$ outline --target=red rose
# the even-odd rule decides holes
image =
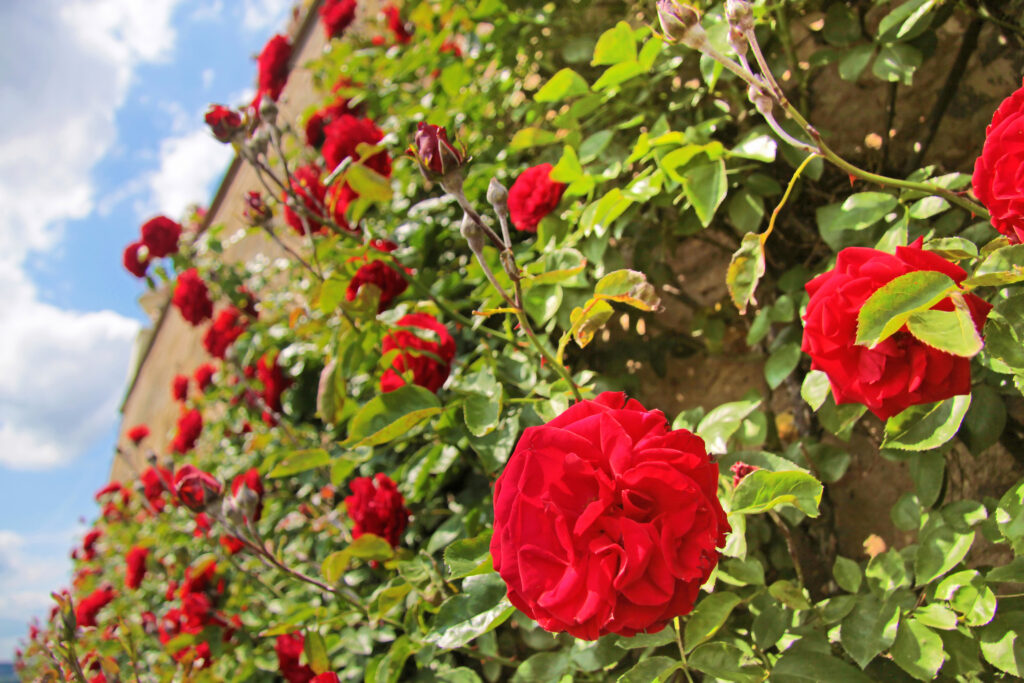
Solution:
[[[282,198],[285,202],[284,211],[285,221],[300,235],[306,234],[303,219],[313,232],[327,232],[327,228],[318,219],[328,213],[336,224],[344,229],[350,229],[344,215],[354,194],[347,190],[343,190],[341,185],[332,186],[329,191],[322,183],[320,177],[321,171],[319,167],[311,164],[299,167],[292,174],[292,188],[305,207],[306,215],[301,216],[287,204],[287,193],[282,193]]]
[[[343,114],[324,126],[325,139],[321,151],[330,172],[346,158],[359,159],[357,147],[360,143],[375,145],[383,139],[384,133],[369,118],[358,118],[350,114]],[[382,150],[362,161],[367,167],[386,177],[391,175],[391,159],[386,151]]]
[[[117,481],[112,481],[100,489],[94,494],[94,499],[98,502],[105,496],[118,493],[124,494],[125,490],[121,483]]]
[[[165,505],[164,491],[173,491],[173,476],[170,470],[160,467],[150,467],[143,471],[140,477],[143,487],[143,495],[156,512],[162,511]]]
[[[171,446],[173,452],[181,454],[187,453],[193,448],[201,433],[203,425],[201,412],[194,408],[182,413],[177,422],[177,431],[172,441]]]
[[[285,390],[291,384],[291,380],[285,375],[277,363],[278,353],[263,354],[258,361],[256,371],[256,377],[263,385],[262,397],[269,408],[276,412],[280,412],[282,408],[281,401],[281,396]]]
[[[233,536],[221,536],[219,541],[229,555],[234,555],[241,551],[245,546],[241,540]]]
[[[275,644],[275,651],[277,655],[279,664],[279,671],[288,683],[308,683],[316,675],[308,665],[300,665],[299,661],[304,649],[304,635],[298,631],[291,634],[283,634],[277,637]]]
[[[125,583],[128,588],[135,589],[139,587],[146,572],[146,562],[149,552],[148,548],[137,546],[133,546],[126,555],[126,568]]]
[[[93,627],[97,626],[96,618],[99,611],[113,600],[117,596],[112,587],[108,584],[100,587],[79,601],[75,608],[76,624],[81,627]]]
[[[223,490],[220,482],[211,475],[191,465],[185,465],[176,471],[174,477],[175,493],[179,500],[188,508],[196,512],[202,512],[206,506],[217,499]],[[194,587],[185,592],[203,589]]]
[[[319,149],[325,141],[324,127],[343,115],[356,115],[356,109],[350,107],[346,99],[340,99],[311,115],[305,126],[306,141],[309,146]]]
[[[182,231],[181,225],[165,216],[157,216],[144,223],[141,228],[142,242],[147,247],[151,257],[160,258],[177,252],[179,239]]]
[[[844,249],[838,254],[835,267],[806,284],[810,298],[805,312],[802,348],[812,359],[812,369],[824,371],[828,376],[836,403],[862,403],[881,419],[886,419],[912,405],[931,403],[970,392],[970,360],[935,349],[916,339],[905,327],[873,348],[855,345],[858,314],[865,301],[878,289],[897,277],[921,270],[942,272],[959,283],[967,277],[965,271],[934,253],[922,250],[920,240],[907,247],[897,247],[895,255],[869,248],[853,247]],[[967,294],[965,298],[977,329],[982,329],[991,305],[974,295]],[[932,308],[938,310],[952,310],[954,304],[948,297]]]
[[[363,285],[371,284],[377,287],[380,293],[378,312],[384,311],[390,303],[407,289],[408,283],[399,271],[386,262],[379,260],[374,260],[361,266],[355,273],[346,290],[346,300],[354,301]],[[375,249],[388,253],[393,251],[398,247],[394,243],[382,240],[375,240],[369,244]],[[353,261],[366,260],[355,257]]]
[[[319,11],[322,23],[328,40],[341,35],[354,20],[357,7],[356,0],[325,0]]]
[[[538,223],[556,208],[567,186],[567,185],[549,179],[553,165],[546,163],[526,169],[519,175],[509,190],[508,205],[511,221],[517,229],[529,232],[536,232]]]
[[[126,434],[127,438],[134,442],[137,445],[151,433],[147,425],[143,424],[139,424],[129,429]]]
[[[590,641],[610,632],[627,636],[661,630],[670,620],[691,610],[700,587],[714,569],[729,526],[718,498],[718,465],[710,460],[702,440],[685,429],[670,430],[662,412],[647,410],[621,393],[604,392],[594,400],[578,402],[546,425],[526,428],[494,489],[494,533],[490,547],[495,569],[507,583],[510,602],[549,631],[564,631]]]
[[[403,44],[408,44],[412,38],[412,34],[407,28],[400,15],[398,8],[393,5],[388,5],[382,11],[387,21],[388,28],[393,33],[396,43]]]
[[[374,534],[386,540],[394,547],[398,546],[401,535],[407,527],[410,514],[404,503],[404,498],[398,491],[395,482],[385,474],[379,472],[374,478],[366,477],[358,477],[349,484],[354,494],[346,497],[344,502],[349,516],[354,520],[353,538],[357,538],[366,533]]]
[[[990,211],[992,225],[1013,243],[1024,242],[1024,178],[1019,171],[1024,165],[1024,86],[1002,102],[995,112],[986,132],[986,137],[981,154],[976,161],[972,181],[973,190],[978,199]]]
[[[204,348],[215,358],[224,359],[228,348],[243,334],[247,326],[247,322],[243,319],[239,310],[232,306],[221,310],[203,337]]]
[[[212,316],[213,308],[206,285],[199,276],[198,271],[194,268],[190,268],[179,274],[174,291],[172,301],[181,313],[182,317],[192,325],[198,325],[204,320]]]
[[[258,87],[259,93],[265,94],[271,99],[277,101],[286,83],[289,73],[289,62],[293,48],[287,37],[279,34],[272,37],[265,46],[258,58]]]
[[[310,683],[340,683],[339,678],[336,673],[330,672],[326,672],[318,675],[311,679]]]
[[[88,532],[84,537],[82,547],[83,552],[82,559],[85,561],[91,561],[95,556],[95,544],[102,535],[102,531],[94,529]]]
[[[228,143],[242,130],[242,119],[239,113],[229,108],[216,104],[211,104],[209,109],[206,113],[204,119],[216,139],[221,142]]]
[[[139,250],[144,244],[140,241],[129,244],[125,249],[123,253],[123,265],[130,273],[139,278],[145,277],[151,259],[148,255],[144,260],[139,258]]]
[[[194,377],[198,386],[199,392],[205,392],[212,382],[212,379],[215,372],[215,367],[209,363],[204,363],[197,368],[194,373]]]
[[[252,468],[237,476],[232,480],[231,487],[232,495],[238,500],[243,489],[250,491],[254,496],[254,501],[251,505],[252,511],[247,510],[243,510],[243,515],[247,518],[251,518],[253,522],[257,521],[261,518],[263,505],[262,501],[265,491],[257,468]]]
[[[445,326],[428,313],[414,313],[403,316],[395,325],[402,327],[416,328],[434,333],[437,337],[436,341],[419,337],[408,329],[399,329],[384,336],[381,349],[384,354],[396,349],[402,351],[395,358],[390,369],[385,372],[381,379],[381,392],[390,392],[402,386],[406,383],[401,374],[411,369],[413,376],[413,383],[435,392],[439,390],[449,375],[451,364],[455,354],[455,343]],[[432,355],[417,353],[424,351]]]
[[[185,375],[177,374],[172,381],[172,395],[175,400],[181,402],[185,401],[187,398],[189,382],[189,378]]]

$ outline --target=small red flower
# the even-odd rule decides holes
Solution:
[[[139,250],[144,244],[140,241],[129,244],[125,249],[123,255],[123,265],[130,273],[139,278],[145,277],[151,257],[147,256],[144,260],[139,258]]]
[[[325,141],[324,127],[343,115],[356,115],[356,109],[350,107],[346,99],[340,99],[311,115],[305,126],[306,141],[309,146],[319,149]]]
[[[242,118],[238,112],[218,104],[211,104],[204,117],[206,123],[217,140],[224,143],[230,142],[242,129]]]
[[[150,257],[159,258],[176,253],[178,249],[178,243],[183,227],[178,223],[165,216],[157,216],[144,223],[141,228],[142,242],[148,248]]]
[[[147,425],[143,424],[139,424],[129,429],[125,436],[137,445],[151,433]]]
[[[173,452],[183,454],[188,452],[193,448],[201,433],[203,425],[202,414],[198,409],[194,408],[182,413],[177,423],[177,431],[172,441],[171,447]]]
[[[275,412],[280,412],[282,407],[281,402],[281,396],[285,390],[291,384],[291,380],[285,375],[277,363],[277,352],[262,355],[257,363],[256,376],[263,386],[262,396],[268,407]]]
[[[748,475],[761,468],[740,461],[738,461],[732,465],[730,469],[733,475],[733,479],[732,484],[734,488]]]
[[[233,306],[229,306],[220,311],[203,337],[204,348],[215,358],[225,359],[228,348],[244,333],[247,323],[238,309]]]
[[[377,473],[374,478],[366,477],[358,477],[349,484],[354,494],[345,498],[346,510],[355,523],[352,537],[357,538],[366,533],[372,533],[385,539],[394,547],[398,546],[401,536],[408,524],[410,513],[404,503],[404,499],[393,480],[383,473]]]
[[[214,501],[222,493],[222,486],[218,480],[208,473],[190,465],[185,465],[176,471],[174,477],[175,493],[179,500],[188,508],[196,512],[202,512],[208,504]]]
[[[85,561],[89,561],[95,558],[95,544],[102,535],[102,530],[94,529],[88,532],[84,537],[82,547],[83,552],[82,559]]]
[[[328,40],[339,36],[345,31],[355,18],[357,6],[356,0],[325,0],[319,11],[322,23]]]
[[[289,73],[289,63],[292,52],[292,45],[286,36],[278,34],[272,37],[265,46],[258,58],[258,87],[259,93],[265,94],[271,99],[277,101],[287,81]]]
[[[187,399],[189,383],[190,381],[188,376],[179,374],[172,379],[172,395],[175,400],[181,402],[185,401]]]
[[[355,273],[346,290],[346,300],[354,301],[363,285],[371,284],[377,287],[380,293],[378,312],[384,311],[391,303],[395,299],[407,289],[408,283],[397,270],[388,263],[380,260],[374,260],[361,266]],[[394,243],[382,240],[375,240],[369,245],[379,251],[387,253],[394,251],[397,247]],[[366,260],[355,256],[352,261]]]
[[[143,485],[143,495],[156,512],[162,511],[165,505],[164,491],[173,491],[173,476],[170,470],[160,467],[151,466],[142,472],[140,479]]]
[[[135,589],[139,587],[146,572],[146,561],[149,554],[149,549],[144,547],[137,546],[133,546],[126,555],[126,568],[125,583],[128,588]]]
[[[550,174],[553,168],[551,164],[546,163],[526,169],[519,175],[509,190],[508,205],[511,221],[518,230],[529,232],[536,232],[538,223],[556,208],[560,201],[567,185],[550,179]]]
[[[172,302],[180,311],[184,319],[193,325],[198,325],[204,320],[212,316],[213,308],[206,285],[199,276],[198,271],[193,267],[179,274],[174,291]]]
[[[408,44],[412,39],[412,34],[407,28],[406,24],[402,19],[398,8],[393,5],[388,5],[382,11],[387,21],[388,28],[394,36],[396,43],[401,44]]]
[[[325,139],[321,151],[329,170],[334,170],[346,157],[357,161],[360,155],[357,149],[359,144],[375,145],[383,139],[384,134],[369,118],[358,118],[350,114],[342,114],[324,126]],[[391,177],[391,159],[386,150],[382,150],[362,161],[364,165],[385,177]]]
[[[312,232],[327,232],[327,228],[318,219],[326,214],[331,216],[334,222],[344,229],[348,229],[345,213],[351,200],[351,194],[341,194],[337,186],[333,186],[328,197],[328,188],[321,183],[321,169],[313,164],[298,167],[292,174],[292,190],[302,202],[307,215],[301,216],[289,206],[287,193],[282,193],[282,200],[285,204],[283,216],[288,225],[300,235],[305,234],[304,221]]]
[[[414,383],[435,392],[441,388],[450,373],[450,367],[456,351],[454,340],[444,325],[431,315],[423,313],[412,313],[404,316],[395,323],[398,327],[417,328],[437,337],[436,341],[422,338],[408,329],[399,329],[386,335],[382,342],[382,350],[384,354],[396,349],[400,350],[389,369],[381,376],[381,391],[386,392],[394,391],[406,383],[401,374],[411,369]],[[433,355],[425,355],[424,351]]]
[[[278,659],[280,673],[288,683],[309,683],[315,675],[311,668],[307,665],[298,664],[304,648],[304,636],[300,631],[289,634],[283,634],[277,637],[275,644],[275,649]]]
[[[198,386],[199,392],[205,392],[212,382],[212,378],[216,371],[215,367],[209,363],[204,363],[197,368],[194,373],[194,378]]]
[[[77,625],[81,627],[93,627],[97,626],[97,622],[96,618],[99,611],[113,600],[116,596],[116,594],[111,586],[108,584],[98,588],[88,595],[79,601],[75,608],[75,614]]]
[[[231,487],[232,494],[237,500],[241,492],[245,489],[255,494],[255,502],[251,505],[253,511],[243,510],[243,515],[247,518],[251,517],[253,522],[258,521],[262,515],[263,504],[262,500],[265,492],[258,469],[252,468],[237,476],[232,480]]]

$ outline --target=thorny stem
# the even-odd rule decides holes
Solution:
[[[788,526],[774,510],[769,510],[769,515],[772,520],[780,530],[785,539],[788,551],[794,566],[797,578],[801,586],[805,585],[803,570],[799,559],[794,539]]]
[[[284,153],[279,130],[276,124],[270,123],[270,130],[272,143],[279,156],[285,175],[289,200],[298,204],[303,204],[295,189],[295,184],[290,172],[287,160]],[[298,214],[304,230],[309,239],[313,263],[321,280],[325,279],[319,262],[313,233],[305,212]],[[326,209],[322,212],[326,215]]]
[[[283,593],[271,584],[270,584],[265,581],[257,574],[241,566],[234,557],[235,556],[229,554],[228,557],[229,562],[238,570],[253,580],[269,590],[272,594],[279,598],[283,598],[285,597]]]
[[[278,237],[271,227],[266,222],[262,222],[260,226],[275,243],[295,259],[319,280],[324,282],[324,277],[319,273],[299,254]],[[257,176],[266,191],[273,197],[273,192],[267,183],[263,175],[264,169],[268,174],[270,169],[265,169],[260,163],[254,163],[253,166],[256,171]],[[270,175],[276,180],[272,173]]]

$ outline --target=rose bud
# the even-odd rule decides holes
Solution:
[[[243,131],[243,124],[241,115],[237,112],[222,105],[212,103],[204,118],[212,133],[217,140],[223,143],[231,142],[234,137]]]
[[[741,461],[738,461],[731,466],[730,471],[733,475],[733,479],[732,484],[735,489],[738,485],[747,475],[761,468],[751,465]]]
[[[176,472],[174,476],[175,493],[181,503],[194,512],[202,512],[210,504],[216,502],[222,491],[222,484],[210,474],[190,465],[185,465]]]
[[[701,49],[707,42],[706,33],[700,23],[700,16],[696,9],[686,4],[671,0],[658,0],[656,8],[663,33],[672,41],[680,42],[693,49]]]
[[[414,140],[414,146],[410,151],[416,159],[425,178],[429,180],[439,180],[460,169],[465,162],[465,154],[455,149],[449,141],[445,127],[419,122]]]
[[[754,30],[754,19],[752,10],[748,0],[727,0],[726,5],[726,18],[731,27],[738,29],[745,33]]]
[[[256,227],[266,224],[271,219],[273,214],[270,208],[263,199],[260,191],[250,191],[245,194],[243,213],[243,217],[249,225]]]
[[[237,507],[246,518],[254,522],[259,520],[262,514],[262,499],[265,491],[257,468],[252,468],[234,478],[231,485],[232,494]]]

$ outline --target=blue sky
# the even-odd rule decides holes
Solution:
[[[120,417],[118,412],[136,334],[147,321],[136,300],[145,288],[121,267],[121,250],[137,237],[140,223],[159,212],[179,219],[190,202],[208,203],[231,157],[230,149],[212,140],[201,118],[209,102],[239,104],[252,94],[256,68],[253,59],[270,36],[285,27],[291,0],[33,0],[0,3],[0,207],[0,368],[0,661],[9,660],[31,617],[48,612],[51,592],[69,583],[69,552],[97,511],[92,495],[107,479]]]

